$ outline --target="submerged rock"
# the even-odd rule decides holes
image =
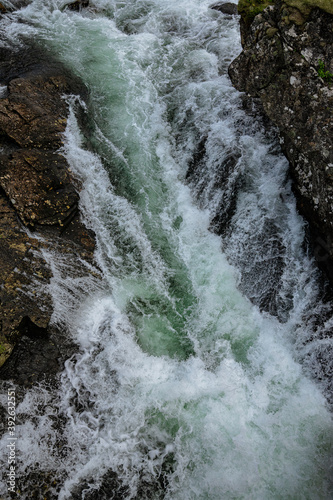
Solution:
[[[333,13],[330,2],[311,0],[288,0],[284,2],[277,0],[260,12],[263,2],[259,1],[250,4],[258,4],[259,11],[250,22],[246,12],[240,8],[243,51],[230,65],[229,74],[234,86],[239,90],[260,99],[265,113],[280,130],[282,149],[290,162],[290,171],[294,181],[294,190],[297,197],[299,210],[309,221],[316,258],[333,284],[333,120],[332,116],[333,96]],[[242,0],[241,7],[245,5],[248,0]]]
[[[80,11],[81,9],[89,6],[89,0],[79,0],[75,1],[66,5],[66,8],[71,9],[69,10]]]
[[[331,0],[284,0],[284,3],[291,7],[295,7],[301,12],[307,14],[314,8],[318,8],[328,13],[333,14],[333,5]]]

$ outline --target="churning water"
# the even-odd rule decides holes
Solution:
[[[21,498],[98,499],[124,498],[128,499],[285,500],[333,498],[331,478],[333,433],[325,396],[325,386],[311,377],[322,370],[318,360],[329,356],[330,342],[323,333],[331,327],[329,318],[319,327],[307,311],[322,311],[317,273],[312,261],[303,248],[304,223],[297,213],[287,174],[287,164],[274,137],[264,133],[259,119],[249,117],[242,108],[240,95],[232,88],[227,76],[228,63],[240,52],[238,20],[209,9],[210,0],[91,0],[89,8],[77,13],[64,9],[64,1],[35,0],[2,22],[2,31],[13,45],[21,34],[55,54],[84,81],[91,95],[85,109],[89,120],[89,138],[80,131],[76,117],[79,98],[67,95],[70,109],[64,152],[76,176],[82,180],[81,206],[87,226],[95,231],[97,241],[96,260],[103,273],[103,282],[75,280],[66,274],[66,261],[50,251],[44,251],[54,273],[50,288],[54,302],[53,323],[61,323],[81,348],[66,364],[58,391],[42,385],[28,391],[17,409],[17,451]],[[7,458],[4,437],[1,455],[5,471]],[[223,236],[215,235],[211,228],[219,229]],[[6,496],[5,481],[1,493]]]

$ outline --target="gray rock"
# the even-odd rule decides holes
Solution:
[[[239,90],[260,99],[265,113],[280,130],[282,148],[289,161],[299,210],[309,222],[316,256],[319,263],[333,284],[333,119],[332,115],[333,101],[333,88],[330,75],[333,70],[333,15],[316,8],[311,10],[306,16],[296,8],[287,6],[280,0],[276,0],[275,4],[267,8],[255,17],[248,27],[243,19],[241,23],[243,51],[232,63],[229,68],[229,75],[234,86]],[[323,73],[324,77],[320,77],[320,67],[324,68]]]
[[[238,5],[230,2],[219,2],[210,6],[211,9],[216,10],[222,13],[229,15],[237,15],[238,13],[237,6]]]

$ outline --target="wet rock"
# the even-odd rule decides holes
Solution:
[[[238,256],[238,260],[237,264],[241,272],[241,277],[239,285],[239,289],[250,299],[252,303],[258,306],[261,311],[266,311],[273,315],[278,317],[281,322],[286,321],[288,316],[284,313],[291,306],[282,300],[279,294],[281,281],[285,267],[285,249],[283,242],[275,225],[273,220],[266,219],[262,225],[257,225],[255,231],[251,228],[247,236],[246,243],[238,242],[243,251]],[[233,262],[233,255],[229,255],[230,261]],[[237,256],[237,249],[235,248],[235,253]]]
[[[215,183],[216,189],[222,189],[222,197],[216,212],[211,221],[211,229],[216,233],[223,236],[229,228],[229,226],[236,209],[238,191],[242,183],[242,177],[237,166],[239,158],[236,154],[230,154],[221,163]]]
[[[46,328],[49,322],[52,311],[50,299],[46,290],[46,286],[51,276],[50,271],[39,252],[40,241],[30,236],[24,229],[8,200],[0,190],[0,251],[1,273],[0,303],[1,333],[1,343],[8,343],[13,347],[20,334],[20,325],[23,318],[28,316],[37,327]]]
[[[206,200],[215,196],[218,190],[221,194],[220,200],[216,209],[213,213],[210,225],[211,230],[220,235],[224,235],[228,229],[236,208],[236,203],[238,190],[242,182],[242,178],[238,164],[240,156],[236,151],[225,151],[224,157],[221,157],[218,167],[211,171],[207,168],[207,155],[206,146],[207,138],[205,135],[199,143],[188,165],[188,169],[186,175],[186,180],[191,186],[200,206],[204,207],[208,206]]]
[[[8,85],[8,96],[0,101],[0,121],[1,123],[0,134],[8,137],[18,145],[24,147],[50,148],[56,149],[62,145],[62,134],[66,124],[66,112],[67,108],[65,103],[60,97],[60,93],[69,89],[65,78],[60,75],[55,75],[45,79],[44,75],[36,76],[34,75],[30,77],[25,76],[11,80]]]
[[[243,51],[230,65],[229,74],[233,84],[239,90],[261,101],[265,113],[280,130],[282,149],[290,162],[290,171],[294,181],[294,190],[297,197],[299,211],[306,217],[310,225],[315,253],[319,263],[333,284],[333,120],[332,116],[333,98],[332,76],[333,68],[333,16],[328,9],[315,8],[319,1],[308,2],[276,0],[274,4],[269,6],[255,16],[249,24],[243,13],[241,22]],[[302,8],[306,3],[309,8]]]
[[[12,379],[17,383],[27,387],[31,385],[35,382],[43,379],[47,376],[54,375],[59,371],[61,358],[59,350],[57,346],[53,341],[46,337],[46,330],[45,337],[41,335],[31,336],[23,335],[16,344],[11,355],[4,365],[0,369],[0,378],[4,380]]]
[[[189,162],[188,167],[186,174],[186,180],[191,182],[193,178],[197,178],[200,177],[200,173],[202,165],[205,160],[206,152],[206,146],[207,136],[202,138],[193,154],[193,156]]]
[[[67,8],[71,10],[78,11],[82,10],[81,9],[89,6],[89,0],[77,0],[77,1],[67,4],[66,7]]]
[[[237,5],[233,3],[227,2],[219,2],[210,6],[211,9],[216,10],[224,14],[231,15],[237,15],[238,13]]]
[[[57,252],[69,259],[68,276],[83,277],[90,273],[98,277],[98,270],[94,266],[93,254],[95,245],[94,236],[81,222],[78,206],[80,185],[73,178],[66,160],[58,150],[62,146],[68,108],[62,96],[81,90],[77,81],[69,76],[65,69],[58,64],[45,61],[46,55],[39,57],[38,50],[30,52],[23,49],[24,54],[4,52],[0,68],[0,83],[8,87],[0,100],[0,265],[1,274],[0,297],[0,367],[0,378],[13,380],[20,384],[32,383],[43,376],[55,374],[74,349],[73,343],[59,326],[49,324],[54,309],[48,286],[53,274],[44,256],[45,251]],[[23,65],[22,58],[26,53],[27,57]]]
[[[79,196],[73,185],[66,161],[63,156],[50,150],[44,151],[23,148],[17,151],[13,151],[10,155],[0,155],[0,184],[13,205],[17,213],[24,224],[31,227],[37,224],[63,226],[78,210]]]

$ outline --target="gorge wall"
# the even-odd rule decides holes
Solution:
[[[85,94],[85,88],[63,67],[35,47],[21,46],[17,49],[1,48],[0,83],[0,274],[0,377],[26,385],[56,373],[73,348],[70,338],[59,326],[51,321],[53,305],[49,287],[52,271],[44,252],[57,252],[68,259],[68,274],[78,277],[88,272],[95,273],[93,264],[94,236],[80,221],[79,204],[80,183],[72,177],[67,161],[61,152],[68,110],[64,96],[70,94]]]
[[[319,263],[333,284],[333,119],[332,115],[333,101],[333,9],[330,1],[320,0],[277,0],[273,1],[257,0],[239,0],[238,11],[241,15],[241,31],[243,51],[232,63],[229,68],[229,75],[235,88],[261,101],[265,113],[280,131],[282,149],[290,164],[290,171],[294,181],[294,189],[298,202],[298,207],[309,223],[315,255]]]

